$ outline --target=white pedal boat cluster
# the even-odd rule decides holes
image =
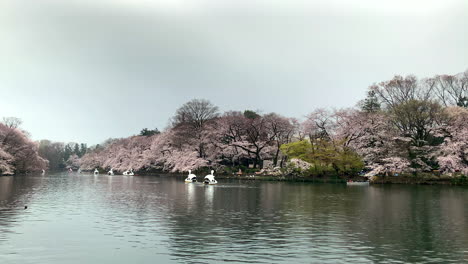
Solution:
[[[215,180],[214,171],[215,170],[211,170],[211,174],[205,176],[203,182],[205,184],[212,185],[217,184],[217,181]],[[196,175],[191,173],[191,170],[189,170],[189,174],[185,180],[186,183],[198,182],[197,181]]]

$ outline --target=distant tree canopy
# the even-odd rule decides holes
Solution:
[[[156,128],[152,130],[147,128],[143,128],[140,132],[139,136],[150,136],[158,134],[160,134],[160,131]]]
[[[77,143],[73,143],[65,144],[61,142],[54,142],[47,140],[40,140],[39,145],[38,152],[41,157],[49,161],[49,170],[59,170],[67,168],[67,161],[71,158],[77,157],[81,157],[86,154],[87,150],[87,146],[83,143],[79,144]]]
[[[194,99],[182,105],[177,111],[173,119],[173,126],[184,125],[188,125],[196,129],[202,129],[206,122],[213,119],[219,115],[218,111],[218,107],[214,105],[209,101],[204,99]]]
[[[22,120],[20,118],[14,117],[4,117],[2,123],[9,128],[15,129],[20,127],[22,123]]]
[[[254,111],[250,110],[245,110],[243,114],[244,116],[245,117],[249,119],[255,119],[257,118],[261,116]]]
[[[193,99],[178,108],[172,120],[173,127],[172,131],[174,134],[172,138],[172,142],[175,147],[181,150],[185,144],[193,146],[199,158],[207,158],[207,143],[209,131],[214,124],[216,119],[219,115],[219,109],[209,101],[204,99]]]

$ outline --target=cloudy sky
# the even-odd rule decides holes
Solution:
[[[375,82],[389,79],[396,74],[413,74],[422,77],[445,73],[452,74],[466,70],[468,66],[468,1],[462,0],[342,0],[307,1],[303,0],[235,0],[231,1],[187,0],[61,0],[0,0],[0,116],[15,116],[24,119],[23,128],[29,131],[34,139],[48,138],[56,141],[98,143],[110,137],[123,137],[138,133],[144,127],[163,129],[175,111],[182,103],[194,98],[207,98],[224,110],[258,109],[265,113],[274,111],[287,116],[302,117],[316,107],[350,107],[363,97],[368,86]]]

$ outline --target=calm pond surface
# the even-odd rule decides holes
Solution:
[[[61,174],[0,177],[0,263],[216,263],[224,261],[239,263],[468,263],[468,188],[448,186],[423,186],[381,185],[366,187],[329,184],[219,180],[218,186],[205,186],[200,183],[185,184],[182,177],[168,176],[100,176],[59,173]]]

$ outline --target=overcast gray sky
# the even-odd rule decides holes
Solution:
[[[48,138],[56,141],[98,143],[110,137],[123,137],[138,133],[144,127],[162,129],[178,107],[192,98],[207,98],[224,110],[260,109],[264,112],[277,112],[286,116],[302,117],[317,107],[351,107],[364,97],[367,87],[373,83],[389,79],[396,74],[415,74],[422,77],[445,73],[454,74],[468,69],[468,0],[362,0],[352,1],[250,0],[216,1],[200,0],[92,0],[68,1],[36,0],[0,0],[0,116],[15,116],[24,119],[23,128],[29,131],[34,139]]]

